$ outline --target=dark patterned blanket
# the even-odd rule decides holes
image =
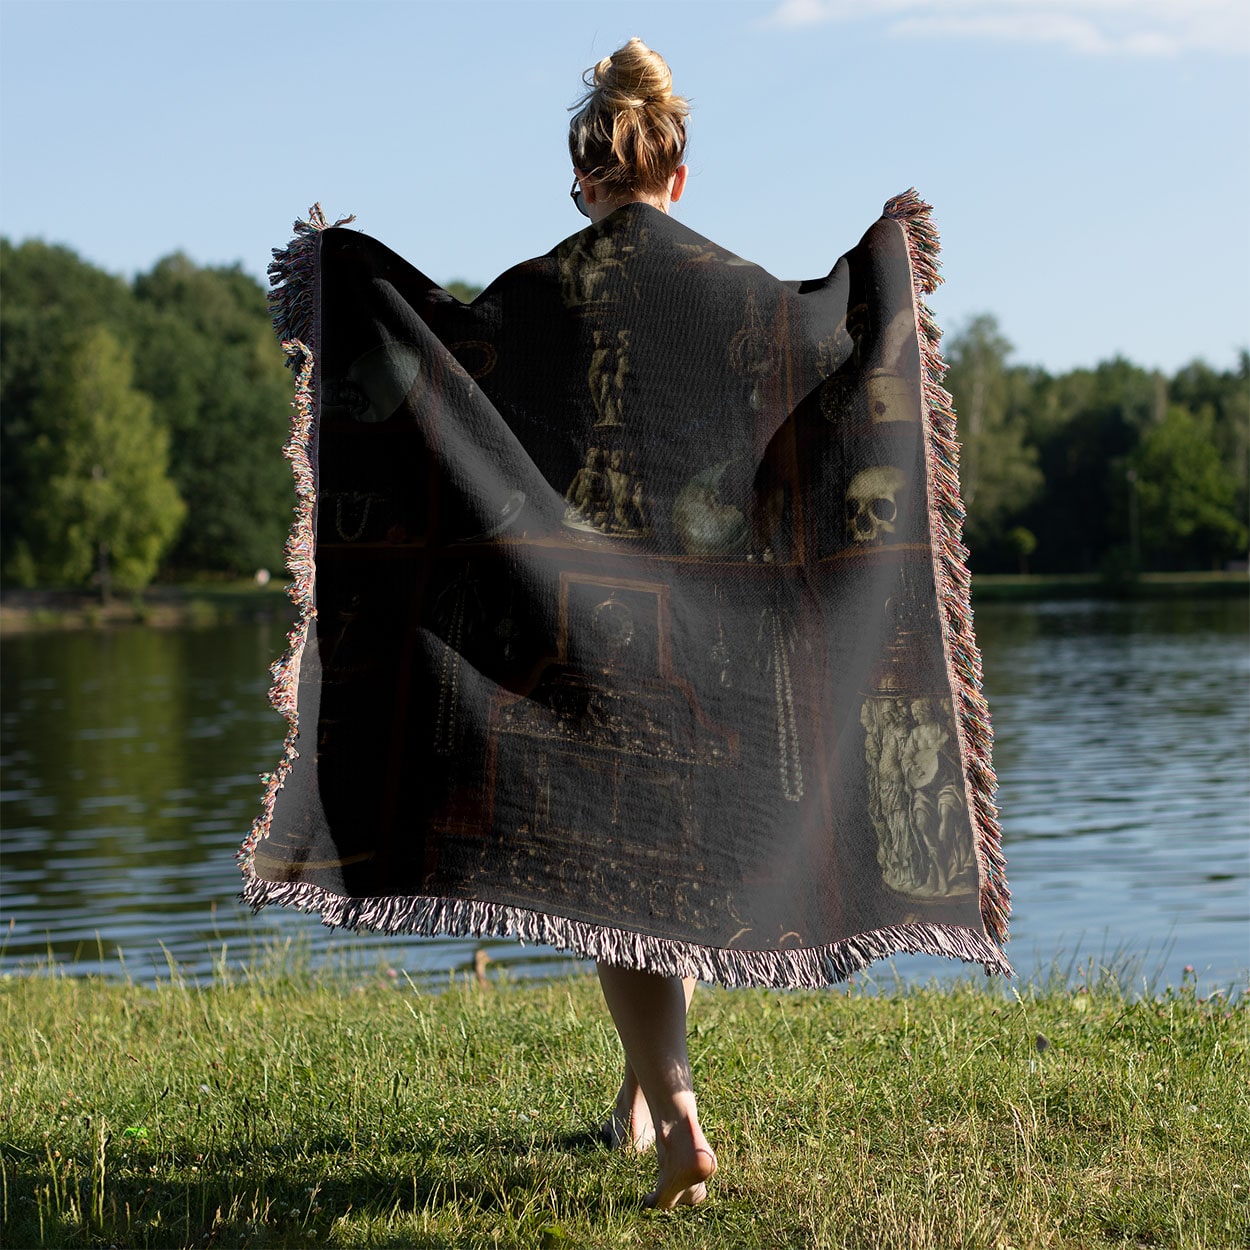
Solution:
[[[632,204],[504,275],[466,306],[368,235],[327,224],[317,208],[273,265],[275,321],[299,376],[291,442],[299,505],[288,554],[300,619],[275,673],[273,700],[291,722],[285,750],[241,856],[249,904],[287,903],[319,912],[327,924],[429,934],[511,935],[630,966],[736,984],[825,985],[893,951],[961,957],[1003,974],[1008,903],[993,794],[989,731],[969,604],[953,415],[941,382],[938,333],[921,299],[938,281],[930,210],[910,192],[893,200],[861,241],[821,280],[784,283],[645,204]]]

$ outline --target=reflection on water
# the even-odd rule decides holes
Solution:
[[[1224,986],[1250,968],[1250,655],[1247,645],[1248,606],[1244,599],[1138,603],[1091,602],[984,606],[976,617],[986,661],[987,692],[995,718],[1000,800],[1006,819],[1009,876],[1015,892],[1012,952],[1020,965],[1077,948],[1160,952],[1170,945],[1169,973],[1175,981],[1186,962]]]
[[[118,971],[118,948],[136,980],[167,974],[169,960],[193,975],[208,976],[216,959],[241,960],[274,938],[306,937],[319,956],[355,952],[417,973],[469,967],[477,941],[330,935],[312,918],[275,908],[254,917],[238,906],[234,853],[257,808],[260,774],[278,758],[282,724],[264,701],[268,665],[283,643],[279,623],[259,623],[207,630],[151,630],[33,635],[6,640],[2,673],[3,855],[0,914],[10,929],[0,966],[10,971],[51,955],[81,971]],[[1250,968],[1250,802],[1247,604],[1243,601],[984,605],[977,618],[997,736],[996,757],[1014,902],[1012,959],[1025,976],[1061,957],[1108,951],[1164,958],[1171,980],[1190,962],[1211,982],[1229,985]],[[572,967],[565,957],[507,942],[490,942],[492,956],[517,976]],[[945,960],[897,960],[902,975],[925,978],[945,970]]]

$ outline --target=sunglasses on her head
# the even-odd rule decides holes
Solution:
[[[589,214],[584,202],[579,178],[575,177],[573,183],[570,193],[571,198],[578,211],[584,216],[589,217]]]

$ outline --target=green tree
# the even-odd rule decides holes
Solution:
[[[1028,574],[1028,560],[1037,548],[1037,539],[1031,531],[1022,526],[1015,526],[1006,535],[1008,544],[1016,552],[1019,562],[1019,572],[1023,575]]]
[[[1161,419],[1166,397],[1164,378],[1117,357],[1092,369],[1079,369],[1045,381],[1033,401],[1030,420],[1037,440],[1044,487],[1020,521],[1038,538],[1038,565],[1051,572],[1098,571],[1113,560],[1123,563],[1131,544],[1131,495],[1126,473],[1130,456],[1150,422]]]
[[[135,281],[136,315],[142,331],[136,351],[136,383],[154,398],[160,420],[170,431],[170,473],[188,506],[187,522],[171,558],[182,568],[239,572],[280,566],[292,505],[290,469],[279,453],[288,433],[292,384],[273,334],[263,288],[238,267],[202,268],[181,255],[169,256]]]
[[[446,283],[444,289],[450,294],[463,303],[471,303],[484,288],[480,285],[470,283],[462,279],[453,279]]]
[[[1005,537],[1009,524],[1038,492],[1042,484],[1036,449],[1028,443],[1025,411],[1031,392],[1030,371],[1006,364],[1013,349],[991,315],[978,316],[951,340],[947,349],[949,368],[945,383],[954,398],[962,445],[960,469],[962,495],[967,509],[965,536],[971,548],[1015,551]]]
[[[1170,405],[1162,421],[1147,431],[1132,458],[1139,504],[1141,543],[1151,562],[1183,567],[1201,564],[1218,566],[1225,558],[1243,553],[1248,532],[1236,509],[1238,481],[1213,438],[1211,419],[1197,416],[1181,406]]]
[[[133,364],[129,353],[106,328],[90,328],[77,343],[67,344],[52,369],[47,371],[32,405],[33,424],[38,431],[28,452],[33,476],[26,527],[17,563],[28,579],[85,584],[95,578],[106,601],[114,586],[134,591],[148,584],[182,521],[186,509],[167,475],[168,437],[154,420],[152,400],[133,387]]]
[[[122,343],[132,342],[133,300],[127,283],[88,264],[69,249],[32,240],[15,247],[6,239],[0,239],[0,384],[0,564],[9,576],[17,575],[14,564],[19,548],[24,549],[22,580],[30,580],[30,545],[26,530],[36,478],[30,452],[39,432],[33,410],[36,400],[62,362],[67,346],[95,326],[107,326]]]
[[[1198,360],[1181,369],[1168,385],[1168,396],[1172,403],[1182,405],[1203,422],[1209,422],[1211,438],[1218,448],[1223,462],[1235,479],[1237,486],[1236,514],[1244,522],[1250,519],[1250,351],[1242,349],[1234,370],[1218,371]]]

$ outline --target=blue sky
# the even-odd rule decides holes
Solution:
[[[1250,7],[1245,0],[560,0],[368,0],[298,3],[293,0],[0,0],[0,228],[9,238],[59,241],[113,272],[130,274],[179,249],[201,263],[241,263],[258,277],[295,217],[316,200],[382,240],[436,278],[483,281],[578,229],[564,135],[583,69],[636,33],[665,55],[693,108],[689,191],[676,212],[686,224],[786,278],[818,275],[860,237],[889,196],[914,184],[935,207],[948,281],[931,302],[948,331],[979,312],[995,313],[1021,361],[1060,371],[1120,355],[1170,371],[1196,356],[1227,369],[1250,339],[1245,293],[1250,277]]]

